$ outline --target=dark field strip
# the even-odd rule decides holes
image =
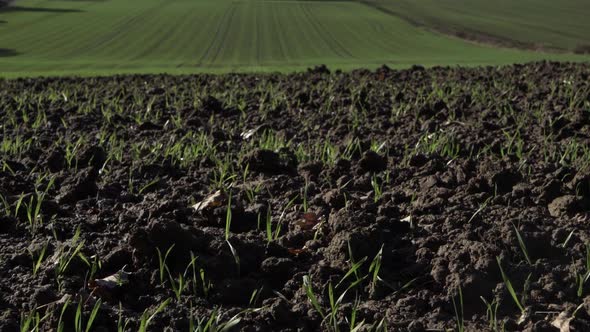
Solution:
[[[87,330],[170,331],[201,331],[210,320],[219,329],[250,331],[418,331],[430,330],[555,331],[566,324],[577,331],[590,330],[590,229],[587,221],[590,210],[590,65],[543,62],[502,67],[412,69],[396,71],[383,67],[375,71],[329,72],[324,66],[299,74],[160,76],[141,75],[94,78],[48,78],[0,80],[0,331]]]
[[[584,0],[569,0],[559,3],[549,0],[523,0],[519,1],[501,0],[494,2],[479,0],[450,0],[446,1],[430,0],[360,0],[364,3],[389,14],[401,17],[415,25],[426,27],[445,34],[455,35],[461,38],[507,47],[538,50],[543,50],[549,52],[562,52],[587,53],[589,41],[586,32],[590,27],[586,18],[589,8]]]

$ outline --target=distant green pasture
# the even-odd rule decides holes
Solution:
[[[417,27],[403,19],[355,1],[284,1],[222,0],[18,0],[13,6],[0,10],[0,76],[9,77],[47,75],[104,75],[120,73],[180,73],[246,71],[287,71],[300,70],[314,65],[325,64],[332,68],[348,69],[360,67],[374,67],[384,64],[394,67],[405,67],[415,64],[430,65],[460,65],[503,64],[545,59],[583,61],[589,58],[568,54],[549,54],[501,48],[473,43]]]

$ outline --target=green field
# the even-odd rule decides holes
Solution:
[[[18,0],[10,7],[0,10],[0,74],[5,77],[36,75],[91,74],[106,74],[136,72],[148,73],[165,72],[173,73],[206,72],[296,70],[319,64],[326,64],[332,68],[376,67],[382,64],[398,67],[420,64],[427,66],[457,64],[461,65],[502,64],[543,59],[586,61],[588,57],[566,54],[549,54],[488,46],[437,33],[426,28],[418,27],[399,17],[356,1],[164,0]],[[391,7],[394,0],[381,0]]]
[[[481,34],[509,42],[513,42],[535,48],[545,48],[572,51],[585,47],[590,47],[590,3],[586,0],[497,0],[493,1],[483,0],[367,0],[367,2],[387,11],[408,19],[415,23],[440,30],[477,34]]]

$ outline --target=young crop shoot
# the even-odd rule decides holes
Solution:
[[[326,316],[314,292],[311,277],[307,275],[306,275],[304,276],[303,277],[303,287],[307,296],[308,299],[314,308],[322,318],[324,321],[326,318]]]
[[[140,323],[138,331],[141,332],[147,332],[151,331],[148,328],[153,319],[167,307],[171,301],[170,297],[163,302],[159,304],[157,308],[156,308],[150,312],[149,308],[145,310],[141,316],[140,321]]]
[[[581,274],[576,272],[575,275],[576,279],[577,289],[576,293],[578,297],[582,297],[584,293],[584,286],[586,283],[590,278],[590,245],[586,245],[586,249],[585,266],[586,271],[585,272]]]
[[[207,316],[200,318],[195,319],[191,309],[191,315],[189,319],[189,332],[228,332],[233,330],[241,321],[240,314],[235,315],[224,321],[222,317],[222,314],[219,309],[215,308],[211,313],[208,318]]]
[[[491,201],[493,197],[488,197],[473,214],[470,218],[467,223],[471,223],[472,220],[474,220],[476,216],[480,214],[488,205],[490,201]]]
[[[530,266],[533,266],[532,260],[530,259],[527,248],[521,235],[517,228],[513,225],[517,238],[519,246],[527,262]]]
[[[384,179],[380,179],[377,175],[373,175],[371,178],[371,184],[373,188],[373,190],[374,202],[377,203],[381,198],[383,194],[383,189],[385,185],[389,183],[390,179],[389,180],[390,174],[391,173],[387,172],[385,173],[385,177]]]
[[[523,317],[525,314],[525,309],[514,288],[511,282],[508,277],[505,273],[502,267],[501,262],[499,257],[496,257],[497,263],[499,267],[503,281],[504,281],[505,286],[514,302],[520,310]]]
[[[48,243],[46,243],[42,248],[39,253],[35,253],[29,250],[29,253],[33,261],[33,276],[36,276],[40,269],[44,260],[48,245]]]
[[[337,316],[347,291],[345,291],[337,298],[335,298],[334,287],[333,289],[332,283],[329,283],[328,287],[329,293],[328,291],[328,295],[330,306],[330,312],[328,318],[328,324],[331,330],[335,331],[339,331],[338,319]]]
[[[226,211],[225,231],[225,241],[229,243],[230,232],[231,228],[232,216],[231,204],[232,198],[231,191],[228,199],[228,203]]]
[[[270,207],[268,207],[267,210],[266,219],[265,217],[266,223],[265,221],[266,229],[266,234],[267,242],[269,243],[277,239],[280,232],[281,225],[280,222],[276,223],[276,227],[274,231],[273,230],[273,221]]]
[[[169,283],[172,290],[175,296],[177,301],[180,302],[181,298],[182,295],[189,285],[187,284],[186,275],[186,269],[184,274],[178,273],[177,277],[175,278],[167,267],[166,266],[166,271],[168,275],[169,279]]]
[[[239,255],[234,247],[229,241],[230,240],[226,240],[226,242],[228,245],[230,249],[232,255],[234,259],[236,266],[238,278],[240,275],[240,268],[241,268]]]
[[[159,248],[156,248],[157,253],[158,257],[159,269],[160,284],[164,284],[164,280],[165,272],[169,270],[168,269],[166,261],[167,261],[169,255],[173,249],[174,248],[174,244],[172,244],[166,251],[164,255],[162,255],[162,253]]]
[[[498,301],[494,298],[490,303],[484,298],[480,296],[480,298],[484,304],[486,308],[486,319],[489,321],[488,325],[491,331],[497,332],[498,331],[504,331],[503,324],[500,327],[498,320],[498,309],[499,305]]]
[[[303,212],[306,213],[308,212],[308,207],[309,209],[308,202],[308,193],[309,183],[307,179],[306,178],[304,189],[302,194],[303,200]]]
[[[67,271],[74,258],[77,258],[83,261],[86,265],[90,266],[91,265],[86,257],[82,252],[82,250],[85,244],[85,240],[80,240],[81,230],[79,226],[75,232],[73,237],[69,241],[69,243],[60,243],[53,256],[51,260],[54,265],[58,283],[61,289],[61,281],[63,276]]]
[[[383,281],[379,276],[379,274],[381,267],[383,256],[383,244],[380,249],[374,258],[370,265],[369,269],[369,273],[372,274],[371,281],[371,289],[374,291],[378,281]]]
[[[75,332],[90,332],[95,319],[101,306],[102,302],[100,299],[96,301],[90,314],[85,324],[84,322],[83,311],[83,302],[81,298],[77,305],[74,321],[74,328]]]
[[[466,331],[465,330],[464,314],[463,295],[462,290],[460,285],[459,284],[458,291],[458,304],[454,297],[451,298],[452,301],[455,314],[455,317],[457,325],[457,331],[460,332]]]
[[[42,323],[50,317],[50,313],[46,312],[44,316],[41,315],[37,307],[28,312],[21,312],[20,323],[20,327],[19,332],[41,332],[40,327]]]

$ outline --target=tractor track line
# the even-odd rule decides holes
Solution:
[[[226,35],[229,28],[229,24],[231,21],[231,17],[233,17],[235,10],[234,6],[230,5],[225,11],[222,18],[217,26],[216,33],[215,31],[215,36],[211,41],[205,52],[201,57],[197,65],[203,65],[204,61],[209,57],[210,53],[215,52],[215,53],[209,62],[213,65],[215,58],[219,52],[219,46],[218,50],[214,51],[215,46],[218,44],[218,40],[220,39],[224,40]]]

